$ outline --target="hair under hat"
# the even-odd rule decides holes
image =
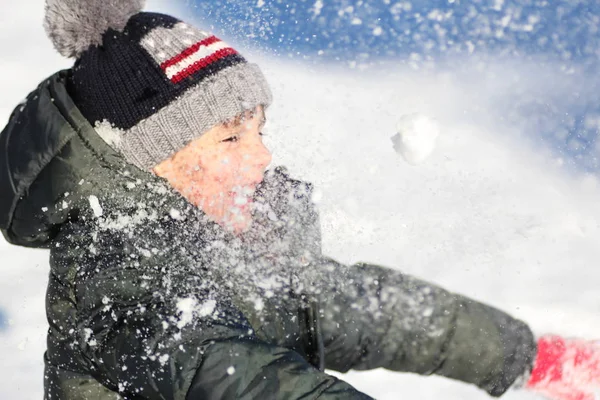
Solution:
[[[44,26],[55,47],[62,55],[76,59],[67,85],[69,93],[82,113],[104,139],[130,162],[142,169],[149,170],[181,149],[214,126],[231,120],[237,116],[260,105],[267,107],[272,98],[268,84],[257,65],[249,63],[234,49],[217,37],[168,15],[143,12],[144,0],[47,0]]]

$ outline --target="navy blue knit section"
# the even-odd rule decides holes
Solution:
[[[92,125],[99,121],[108,120],[116,127],[126,130],[152,115],[181,95],[189,88],[196,85],[208,76],[212,75],[227,67],[246,62],[242,56],[236,54],[225,57],[200,70],[191,76],[176,84],[172,83],[157,63],[139,43],[149,31],[157,27],[171,28],[180,21],[167,15],[148,13],[140,13],[131,18],[123,33],[111,29],[105,33],[102,46],[94,46],[82,54],[73,67],[67,86],[69,93],[84,116]]]
[[[136,42],[140,42],[143,37],[153,29],[159,27],[168,28],[172,28],[181,21],[169,15],[156,13],[142,12],[131,17],[124,30],[124,33],[129,36],[130,40]]]

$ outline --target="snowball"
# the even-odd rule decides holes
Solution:
[[[423,162],[433,153],[439,132],[439,126],[435,120],[424,115],[416,113],[402,116],[397,126],[397,134],[391,138],[394,145],[394,150],[404,158],[406,162],[412,165],[417,165]]]

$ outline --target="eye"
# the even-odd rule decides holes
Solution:
[[[267,135],[262,132],[259,132],[259,135],[261,136],[265,136]]]
[[[226,139],[222,140],[222,142],[235,142],[239,141],[239,136],[235,135],[233,136],[232,136]]]

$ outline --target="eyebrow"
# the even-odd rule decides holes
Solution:
[[[243,116],[240,116],[242,115],[236,117],[232,120],[229,122],[224,123],[227,125],[231,125],[237,128],[240,128],[243,124],[242,120]],[[267,119],[265,114],[263,110],[262,115],[262,117],[259,125],[259,129],[262,129],[266,125]]]

